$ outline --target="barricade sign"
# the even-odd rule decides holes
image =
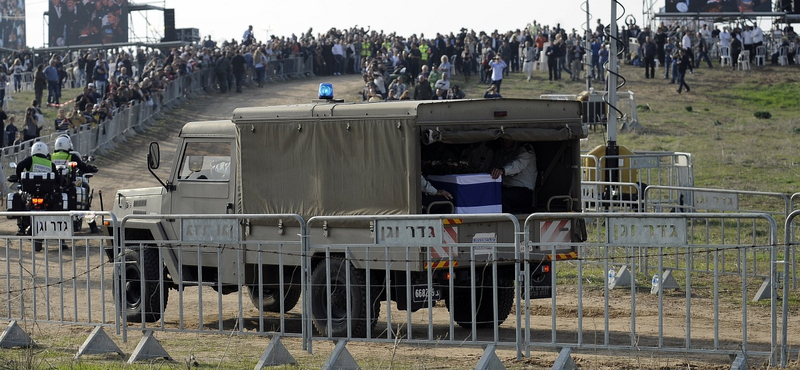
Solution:
[[[32,218],[32,222],[31,227],[34,237],[50,237],[67,238],[73,235],[72,219],[70,215],[49,215],[45,216],[35,215]]]

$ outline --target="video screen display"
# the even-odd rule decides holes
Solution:
[[[0,10],[2,14],[0,21],[0,47],[9,49],[18,50],[25,48],[26,44],[25,21],[25,2],[17,0],[0,0]]]
[[[667,0],[666,9],[666,13],[741,13],[764,12],[772,12],[772,2],[769,0]]]
[[[128,0],[49,0],[49,47],[97,44],[122,43],[128,41]]]
[[[736,13],[759,12],[771,12],[771,0],[666,0],[665,12],[670,13]]]

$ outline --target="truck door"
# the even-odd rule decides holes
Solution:
[[[187,139],[182,150],[179,165],[175,170],[175,189],[171,195],[171,214],[218,214],[235,213],[234,191],[235,193],[234,176],[235,163],[232,159],[232,140],[199,139],[195,140]]]

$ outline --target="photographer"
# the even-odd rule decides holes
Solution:
[[[26,109],[25,122],[23,128],[23,141],[31,140],[39,136],[39,128],[37,124],[36,110],[33,106]]]

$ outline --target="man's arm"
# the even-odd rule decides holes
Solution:
[[[504,176],[512,176],[517,174],[521,172],[530,165],[530,164],[535,158],[533,147],[529,144],[525,144],[520,150],[520,152],[515,159],[510,162],[502,167]]]

